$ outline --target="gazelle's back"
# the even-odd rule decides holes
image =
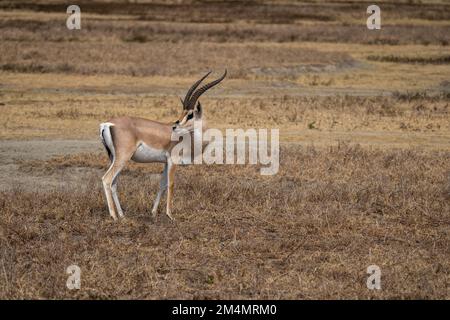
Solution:
[[[171,125],[155,121],[142,118],[124,116],[111,119],[108,122],[113,124],[112,134],[114,142],[117,139],[126,139],[128,143],[132,142],[136,147],[142,143],[144,143],[149,146],[156,149],[165,149],[171,144],[171,131],[172,133]]]

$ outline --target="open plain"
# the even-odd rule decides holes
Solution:
[[[1,1],[0,12],[0,298],[164,299],[169,298],[206,299],[450,299],[450,1],[382,1],[382,30],[367,30],[367,1],[111,1],[78,1],[82,14],[82,30],[66,29],[67,9],[63,1]],[[108,158],[98,137],[98,124],[121,114],[170,122],[182,112],[179,98],[206,70],[215,70],[214,77],[227,68],[229,76],[201,99],[210,128],[278,128],[280,132],[280,170],[275,176],[260,176],[258,165],[197,165],[177,168],[172,224],[161,211],[158,219],[152,221],[150,212],[163,165],[130,164],[120,178],[119,192],[126,218],[116,223],[109,217],[100,179],[108,166]],[[81,290],[68,290],[66,268],[73,263],[81,268]],[[380,266],[382,274],[381,290],[369,290],[366,285],[369,265]]]

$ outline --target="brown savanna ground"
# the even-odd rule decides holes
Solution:
[[[450,1],[381,1],[382,30],[370,32],[366,27],[368,1],[176,1],[170,2],[78,1],[82,11],[82,29],[70,31],[65,27],[66,5],[61,1],[0,1],[0,298],[60,298],[317,299],[346,298],[357,299],[450,299],[450,272]],[[179,168],[176,175],[174,207],[175,224],[168,221],[162,211],[155,222],[150,219],[150,209],[157,190],[161,165],[130,165],[121,176],[119,191],[126,219],[113,223],[108,214],[100,180],[109,163],[98,138],[98,124],[114,116],[131,115],[172,122],[181,110],[178,98],[205,71],[213,68],[215,77],[226,67],[230,76],[201,99],[209,126],[220,128],[279,128],[281,143],[279,174],[261,177],[258,166],[206,165]],[[366,268],[374,263],[382,269],[381,291],[368,290]],[[81,268],[81,290],[68,290],[66,268],[73,263]]]

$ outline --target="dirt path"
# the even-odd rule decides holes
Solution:
[[[57,174],[47,175],[31,175],[19,169],[19,162],[30,160],[45,160],[58,155],[69,154],[74,154],[82,152],[98,152],[102,150],[101,142],[93,140],[92,141],[72,140],[34,140],[18,141],[10,140],[8,141],[0,141],[0,191],[19,189],[24,189],[28,191],[46,191],[57,188],[70,188],[74,186],[82,187],[85,180],[95,175],[101,176],[100,170],[85,168],[69,168],[63,172]]]

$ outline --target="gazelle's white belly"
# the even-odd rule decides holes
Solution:
[[[167,162],[167,155],[165,150],[156,149],[149,146],[142,142],[137,148],[131,159],[136,162],[144,163],[155,162],[163,162],[163,163]]]

